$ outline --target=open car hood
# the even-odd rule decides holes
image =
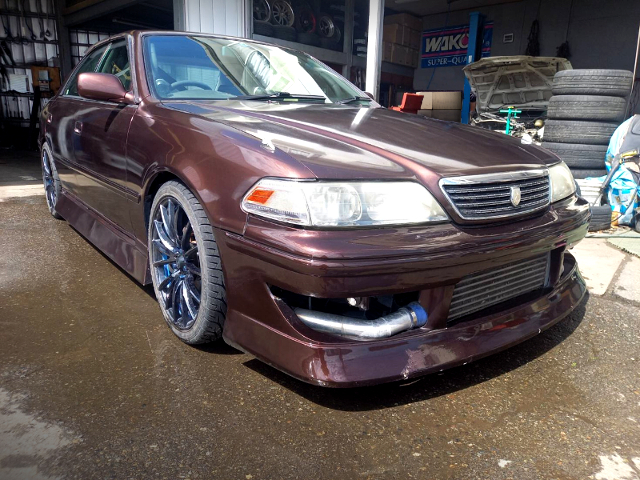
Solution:
[[[553,78],[558,71],[572,69],[571,63],[567,59],[554,57],[508,56],[498,56],[485,58],[464,67],[463,70],[476,94],[477,99],[476,106],[478,113],[494,113],[510,105],[524,111],[531,110],[546,110],[551,93]]]

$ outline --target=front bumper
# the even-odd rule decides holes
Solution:
[[[588,218],[588,205],[575,197],[549,209],[541,216],[507,225],[464,229],[448,224],[421,229],[413,228],[378,231],[365,236],[352,232],[317,232],[293,229],[258,221],[249,224],[244,237],[217,230],[216,236],[220,249],[227,286],[228,310],[223,335],[226,342],[303,381],[325,386],[350,387],[411,378],[465,363],[512,346],[550,327],[572,311],[584,296],[586,288],[573,257],[564,251],[585,236]],[[271,294],[270,286],[275,286],[303,295],[325,298],[335,298],[421,291],[420,300],[431,316],[427,326],[379,340],[356,341],[314,331],[302,323],[285,303]],[[537,296],[502,310],[446,326],[447,296],[460,277],[545,252],[552,252],[557,261],[558,270],[549,287]],[[564,268],[560,276],[560,263]]]

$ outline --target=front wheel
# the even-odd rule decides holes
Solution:
[[[161,186],[154,199],[149,217],[148,240],[150,267],[155,294],[167,323],[175,335],[187,344],[197,344],[215,341],[221,337],[226,311],[226,294],[220,258],[212,227],[202,207],[194,195],[182,184],[176,181],[170,181]]]
[[[41,162],[43,181],[47,206],[52,216],[57,219],[62,219],[62,216],[57,212],[56,208],[57,202],[60,196],[61,186],[57,170],[54,163],[50,147],[45,143],[42,148],[41,153]]]

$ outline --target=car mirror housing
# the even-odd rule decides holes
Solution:
[[[79,74],[78,80],[77,89],[80,96],[84,98],[95,100],[129,104],[133,102],[132,94],[127,92],[118,78],[112,74],[100,73],[90,73],[88,72]]]

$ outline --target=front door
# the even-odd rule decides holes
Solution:
[[[78,107],[71,128],[74,139],[73,146],[73,161],[77,170],[76,194],[85,203],[127,232],[131,231],[129,211],[133,203],[138,202],[137,194],[127,187],[127,174],[126,145],[129,128],[137,106],[85,99],[77,97]],[[131,87],[131,76],[128,47],[125,39],[120,39],[109,44],[95,71],[101,73],[115,74],[128,92]]]

